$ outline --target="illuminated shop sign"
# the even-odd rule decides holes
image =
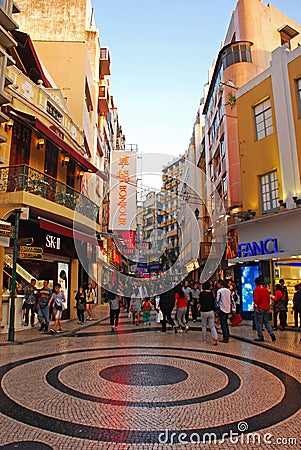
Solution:
[[[269,238],[256,242],[252,242],[242,243],[238,244],[238,258],[244,257],[266,255],[278,253],[283,252],[279,248],[279,243],[277,238]]]
[[[60,250],[61,246],[61,241],[59,237],[57,237],[47,234],[46,237],[46,242],[45,246],[48,248],[57,249],[55,250]]]

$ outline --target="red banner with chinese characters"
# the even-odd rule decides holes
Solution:
[[[118,230],[125,231],[136,230],[136,224],[137,187],[136,170],[136,151],[113,151],[111,155],[110,170],[110,217],[109,228],[113,231]]]

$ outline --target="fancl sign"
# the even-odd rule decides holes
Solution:
[[[238,244],[238,258],[245,257],[249,257],[263,255],[268,255],[283,252],[279,248],[278,238],[268,238],[257,242],[252,242],[242,243]]]

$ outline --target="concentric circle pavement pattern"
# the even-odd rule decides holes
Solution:
[[[112,366],[101,370],[100,375],[103,379],[117,383],[133,386],[157,386],[175,384],[184,381],[188,376],[187,372],[175,367],[167,365],[139,363],[141,364],[128,364]]]
[[[116,334],[95,337],[95,332],[101,328],[94,325],[91,338],[86,331],[85,338],[67,337],[50,341],[53,345],[47,347],[47,341],[28,344],[16,348],[8,347],[4,350],[7,363],[0,367],[1,388],[0,393],[1,444],[6,448],[51,448],[55,449],[132,448],[158,448],[167,444],[182,449],[181,439],[185,436],[190,447],[195,448],[206,433],[210,433],[220,440],[232,433],[258,433],[263,436],[268,432],[274,437],[293,438],[300,427],[301,390],[300,375],[297,369],[299,362],[290,356],[278,355],[271,350],[232,340],[229,345],[215,347],[211,344],[200,344],[200,336],[197,332],[179,336],[168,333],[164,335],[153,329],[147,332],[128,333],[124,336]],[[261,444],[259,448],[280,448],[273,443]],[[299,443],[291,442],[284,448],[300,448]],[[249,448],[242,440],[235,448]],[[226,445],[219,448],[228,448],[229,440],[225,439]],[[213,448],[205,441],[204,448]]]

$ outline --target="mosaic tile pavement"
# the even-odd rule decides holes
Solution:
[[[4,344],[2,335],[0,375],[0,449],[7,449],[53,450],[74,449],[225,449],[299,449],[301,445],[301,413],[300,332],[283,331],[276,342],[254,343],[255,334],[248,323],[231,330],[232,338],[228,344],[213,345],[209,338],[207,343],[201,343],[200,323],[193,324],[187,333],[175,334],[170,330],[161,334],[159,325],[152,321],[152,327],[133,326],[123,311],[117,332],[112,333],[103,309],[99,309],[99,317],[84,328],[78,327],[75,322],[66,324],[66,333],[54,336],[40,335],[34,330],[23,331],[15,338],[19,345]]]

